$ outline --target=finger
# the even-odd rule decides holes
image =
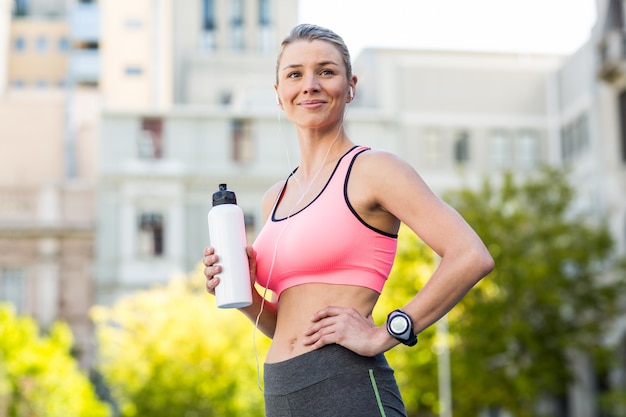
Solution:
[[[347,313],[350,313],[353,309],[343,307],[329,306],[321,310],[320,310],[313,315],[311,319],[312,322],[316,322],[324,319],[330,317],[332,317]]]
[[[206,256],[203,259],[203,264],[208,267],[209,267],[215,264],[219,259],[217,255],[213,254]]]
[[[206,282],[206,289],[209,294],[215,295],[215,290],[216,288],[219,283],[219,278],[215,278]]]
[[[207,266],[204,270],[204,274],[207,280],[208,281],[217,277],[214,277],[222,271],[221,265],[209,265],[211,266]]]
[[[336,333],[331,327],[325,327],[320,329],[309,332],[305,332],[306,337],[301,342],[306,346],[310,346],[314,348],[318,348],[323,346],[327,344],[335,343],[337,342]]]

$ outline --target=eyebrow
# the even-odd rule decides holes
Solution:
[[[331,65],[338,66],[340,65],[333,61],[323,61],[316,64],[318,66],[322,66]],[[281,68],[284,70],[296,68],[299,68],[303,66],[302,64],[291,64]]]

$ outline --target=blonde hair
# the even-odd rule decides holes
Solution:
[[[320,40],[328,42],[332,44],[338,49],[342,56],[343,62],[346,69],[346,76],[349,83],[352,77],[352,68],[350,54],[348,49],[343,39],[333,31],[329,29],[312,24],[301,24],[294,27],[283,41],[282,41],[276,64],[276,83],[278,86],[278,76],[279,64],[286,46],[296,41],[305,40],[307,41]]]

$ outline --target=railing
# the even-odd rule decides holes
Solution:
[[[619,30],[612,30],[604,35],[598,46],[599,64],[598,73],[598,77],[603,80],[612,83],[624,78],[626,74],[624,67],[626,60],[626,32]]]
[[[99,79],[101,70],[100,57],[99,49],[76,49],[71,52],[69,65],[69,69],[72,79],[77,82],[92,82],[97,83]]]

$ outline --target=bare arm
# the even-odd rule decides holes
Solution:
[[[479,237],[458,213],[435,195],[411,166],[393,154],[374,150],[358,157],[349,180],[348,191],[351,202],[361,217],[372,226],[391,233],[397,231],[399,222],[405,223],[429,246],[441,257],[441,262],[425,286],[402,308],[412,319],[417,334],[435,322],[456,305],[459,301],[478,281],[493,269],[493,260]],[[312,320],[313,324],[306,332],[305,344],[318,348],[330,343],[338,343],[360,354],[371,356],[385,351],[400,343],[389,335],[384,325],[377,327],[367,318],[360,317],[352,310],[330,306],[316,313]]]
[[[410,228],[442,258],[436,270],[423,288],[403,309],[412,317],[415,331],[420,332],[435,322],[453,308],[473,286],[493,269],[493,260],[480,238],[458,213],[433,193],[418,174],[410,165],[394,155],[384,152],[377,152],[367,156],[369,160],[365,159],[360,171],[371,185],[378,204]],[[366,169],[373,164],[380,168],[376,170]]]

